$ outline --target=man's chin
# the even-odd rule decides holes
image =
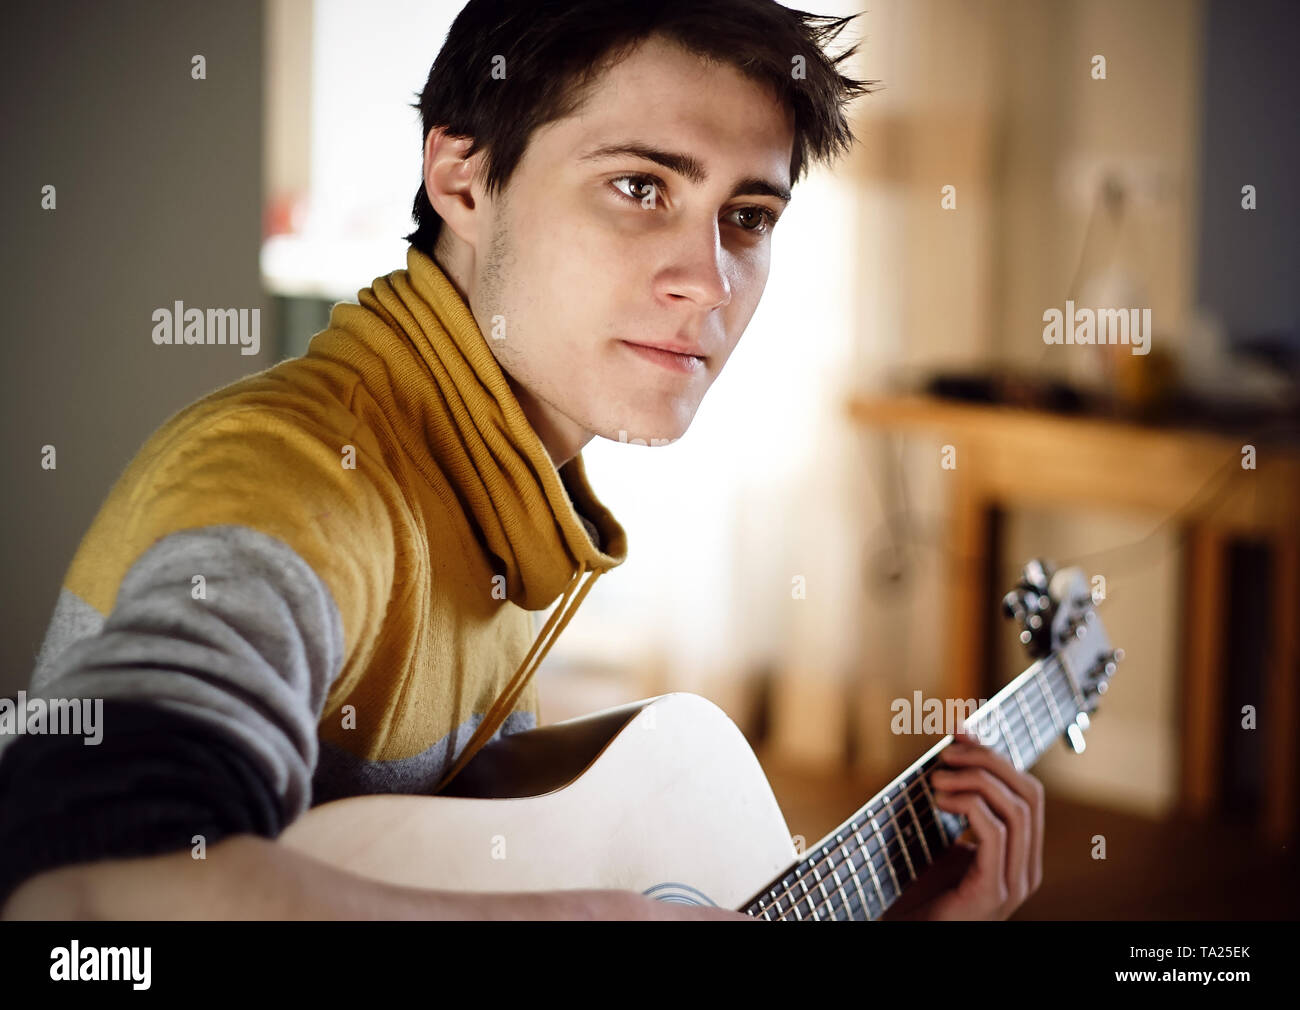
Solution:
[[[615,425],[601,431],[602,436],[612,441],[630,444],[652,446],[665,445],[676,441],[684,434],[689,424],[689,420],[684,424],[679,423],[667,424],[663,423],[638,425],[635,421],[622,423],[634,425],[629,427]]]

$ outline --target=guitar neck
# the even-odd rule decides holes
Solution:
[[[946,737],[919,759],[740,910],[761,919],[878,920],[902,894],[939,857],[968,826],[965,818],[936,808],[929,779],[951,737]],[[1060,653],[1034,663],[961,723],[968,732],[1009,760],[1019,770],[1029,769],[1076,719],[1083,707],[1076,680]]]

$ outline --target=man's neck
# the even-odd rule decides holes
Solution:
[[[507,380],[531,425],[546,449],[557,470],[579,453],[592,437],[592,433],[585,431],[547,402],[535,396],[506,372]]]
[[[503,368],[508,382],[532,427],[541,440],[557,470],[579,453],[594,435],[576,424],[548,402],[534,395]],[[440,238],[435,248],[433,258],[467,304],[471,304],[468,285],[471,266]]]

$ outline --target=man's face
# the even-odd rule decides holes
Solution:
[[[719,374],[757,307],[768,276],[773,218],[784,210],[794,132],[792,115],[765,89],[729,66],[712,65],[673,44],[652,38],[596,81],[581,112],[536,131],[509,185],[497,200],[486,200],[473,258],[470,306],[499,363],[553,430],[619,440],[674,440],[686,431],[708,387]],[[688,157],[696,164],[667,166],[637,153],[600,151],[631,146]],[[648,350],[647,345],[691,351],[695,356]]]

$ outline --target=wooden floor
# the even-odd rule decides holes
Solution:
[[[1162,822],[1110,810],[1082,805],[1048,795],[1044,849],[1044,879],[1041,888],[1012,917],[1019,920],[1175,920],[1300,919],[1300,866],[1295,843],[1285,849],[1263,843],[1250,825],[1228,823],[1198,824],[1177,820]],[[802,834],[810,846],[843,821],[880,788],[848,777],[826,778],[767,768],[768,775],[793,835]],[[1094,835],[1106,836],[1106,860],[1094,860],[1091,855]]]

